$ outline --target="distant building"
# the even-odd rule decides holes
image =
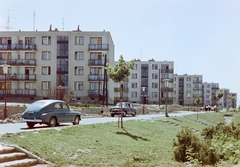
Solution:
[[[174,104],[185,105],[196,105],[195,100],[198,96],[201,99],[200,104],[204,103],[203,102],[203,89],[202,85],[203,77],[202,75],[190,75],[186,74],[182,75],[174,74],[173,93],[173,102]]]
[[[173,94],[173,83],[174,61],[156,61],[152,59],[148,61],[142,61],[138,59],[134,59],[134,69],[130,71],[130,75],[123,83],[123,100],[132,102],[136,103],[153,104],[157,104],[161,105],[166,103],[171,104],[173,103],[172,92]],[[114,93],[114,102],[118,102],[120,100],[120,96],[119,89],[120,85],[115,84]],[[167,95],[163,80],[165,79],[170,79],[168,91],[168,97]],[[143,90],[144,87],[144,92]]]
[[[217,105],[218,101],[217,96],[217,94],[219,90],[219,83],[210,83],[204,82],[203,85],[203,104],[205,105],[210,105],[208,104],[212,105],[210,106]]]

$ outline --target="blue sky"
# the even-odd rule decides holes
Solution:
[[[39,31],[48,31],[49,25],[60,30],[70,31],[76,29],[79,24],[82,31],[101,31],[104,29],[110,31],[115,45],[115,60],[118,60],[119,56],[123,55],[125,60],[139,59],[146,61],[152,58],[157,61],[161,61],[165,60],[174,61],[176,74],[194,74],[203,75],[203,82],[215,82],[220,84],[220,88],[227,88],[232,92],[236,92],[240,98],[240,0],[135,0],[59,0],[55,1],[39,0],[23,0],[19,1],[13,0],[0,0],[0,31],[6,31],[8,15],[10,20],[9,25],[10,31],[20,30],[27,31],[35,29]],[[33,22],[33,14],[35,10],[35,22]],[[237,103],[240,104],[239,97]]]

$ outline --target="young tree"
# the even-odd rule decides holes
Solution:
[[[200,103],[201,99],[199,96],[195,99],[195,103],[197,104],[197,107]],[[198,108],[197,110],[197,120],[198,118]]]
[[[221,90],[217,93],[216,97],[217,95],[217,100],[219,101],[223,96],[223,91]]]
[[[133,69],[134,63],[134,61],[132,60],[128,63],[127,64],[122,55],[121,54],[118,62],[120,62],[113,67],[110,66],[108,62],[106,65],[106,68],[109,78],[113,80],[115,83],[119,83],[123,82],[123,81],[126,77],[130,75],[130,69]],[[120,85],[120,91],[121,107],[121,115],[120,113],[121,119],[121,128],[123,128],[122,110],[122,88]]]

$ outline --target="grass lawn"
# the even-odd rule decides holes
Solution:
[[[52,129],[28,132],[22,132],[15,134],[6,134],[0,137],[0,141],[15,144],[28,150],[38,156],[54,164],[53,166],[59,166],[63,167],[72,166],[93,166],[100,167],[109,166],[130,167],[134,166],[141,167],[155,167],[159,166],[164,167],[186,167],[183,163],[178,162],[174,160],[173,147],[173,139],[176,139],[176,135],[182,128],[171,124],[162,120],[174,121],[185,127],[192,127],[200,131],[209,125],[215,125],[219,122],[224,122],[224,113],[208,113],[206,114],[191,115],[182,117],[172,117],[143,121],[124,121],[124,129],[122,129],[117,126],[117,122],[101,124],[85,125],[74,126],[61,129]],[[232,120],[238,122],[240,114],[234,112]]]

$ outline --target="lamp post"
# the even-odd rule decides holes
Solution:
[[[6,77],[8,70],[9,65],[5,64],[1,65],[0,66],[3,67],[4,79],[5,77],[4,81],[5,79],[4,84],[4,118],[2,119],[6,119],[7,118],[7,114],[6,99],[6,93],[7,95],[6,88]]]
[[[142,87],[143,95],[143,115],[144,113],[144,95],[146,87]]]
[[[189,102],[190,98],[190,94],[189,91],[187,95],[188,97],[188,112],[189,110]]]
[[[168,114],[167,108],[168,98],[168,91],[169,83],[170,79],[165,79],[163,80],[164,82],[166,93],[166,106],[165,117],[169,117]]]

